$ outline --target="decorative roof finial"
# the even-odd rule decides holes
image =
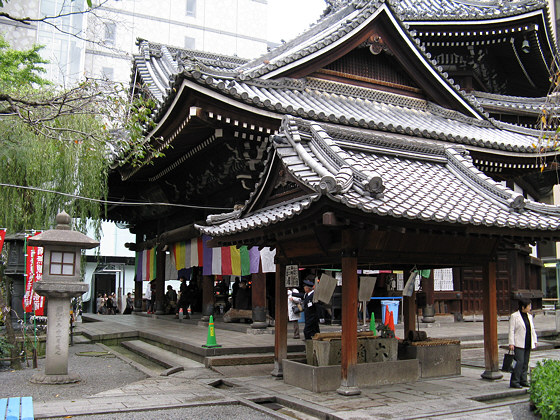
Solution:
[[[326,16],[333,13],[342,8],[346,6],[352,2],[352,0],[325,0],[326,6],[325,10],[323,12],[322,16]]]
[[[64,211],[62,211],[56,215],[55,220],[57,224],[56,229],[59,230],[70,230],[71,217],[63,210]]]

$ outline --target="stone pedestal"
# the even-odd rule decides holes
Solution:
[[[357,363],[367,363],[389,361],[396,361],[398,352],[398,341],[394,338],[358,338]],[[340,339],[314,340],[306,340],[306,348],[307,364],[315,366],[329,366],[341,364],[341,348],[342,344]]]
[[[87,284],[79,282],[65,283],[57,283],[42,281],[34,284],[34,289],[38,294],[46,297],[48,302],[47,319],[47,336],[46,351],[45,372],[36,374],[31,378],[31,382],[47,384],[61,384],[77,382],[81,379],[75,375],[68,374],[68,355],[70,320],[70,302],[73,297],[80,296],[87,291],[89,287]]]
[[[434,339],[423,342],[413,343],[417,345],[406,345],[408,344],[399,345],[399,359],[414,359],[418,360],[420,369],[420,378],[428,378],[461,375],[461,350],[459,341],[450,340],[446,343]]]
[[[556,310],[555,314],[556,316],[556,332],[560,333],[560,310]]]
[[[253,307],[252,310],[252,318],[253,322],[252,323],[251,328],[256,329],[260,329],[267,328],[268,326],[266,308],[264,307]]]
[[[340,395],[358,395],[360,387],[366,387],[415,382],[419,377],[419,369],[418,360],[400,360],[357,364],[355,372],[355,384],[341,383],[341,365],[323,366],[313,366],[293,360],[284,359],[282,362],[284,383],[295,386],[315,392],[337,391]]]

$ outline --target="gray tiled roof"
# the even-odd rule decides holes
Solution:
[[[165,97],[169,87],[169,77],[184,67],[197,67],[204,73],[242,80],[270,77],[275,71],[310,56],[341,41],[363,25],[384,7],[388,7],[389,13],[394,14],[401,31],[414,43],[418,44],[419,52],[439,77],[453,89],[459,89],[421,44],[421,40],[414,37],[415,31],[409,31],[407,21],[428,21],[433,20],[437,22],[467,19],[491,19],[522,14],[535,10],[548,10],[546,0],[514,0],[510,1],[492,0],[391,0],[350,0],[344,6],[323,17],[306,31],[289,42],[284,43],[265,55],[249,61],[244,59],[165,46],[140,40],[140,54],[135,56],[134,60],[145,82],[149,84],[154,97],[161,101]]]
[[[536,115],[540,115],[543,109],[557,113],[560,111],[560,97],[553,96],[532,98],[528,97],[522,97],[502,95],[476,91],[472,93],[473,98],[484,108],[492,111],[499,110],[507,111],[515,113],[520,111]]]
[[[179,48],[156,43],[152,43],[145,40],[139,40],[139,54],[134,55],[133,62],[144,83],[156,99],[161,103],[171,92],[171,82],[174,76],[180,73],[184,67],[195,68],[199,67],[209,72],[226,76],[231,74],[234,69],[247,62],[248,60],[236,57],[222,55],[193,50]]]
[[[506,104],[506,96],[499,100],[481,95],[475,97],[462,93],[421,47],[417,45],[417,51],[436,74],[442,84],[450,89],[450,94],[464,100],[466,107],[486,119],[470,118],[458,112],[447,110],[427,101],[344,84],[315,79],[265,79],[265,75],[286,64],[313,53],[345,36],[372,16],[385,3],[372,1],[354,1],[323,19],[303,36],[252,62],[237,58],[184,50],[141,42],[141,54],[135,57],[137,69],[160,104],[152,117],[157,122],[171,105],[180,85],[186,80],[193,89],[212,89],[215,93],[278,115],[278,119],[287,114],[318,121],[367,128],[477,147],[511,152],[536,153],[535,144],[539,144],[539,132],[491,120],[484,113],[483,104],[489,106],[500,101]],[[533,3],[514,1],[506,7],[522,10],[531,7],[543,7],[540,2]],[[495,7],[484,1],[463,2],[458,0],[457,7],[475,4],[479,7]],[[436,1],[419,0],[413,3],[423,7],[435,7]],[[404,26],[398,26],[408,38],[418,44]],[[396,2],[393,7],[405,7]],[[443,3],[449,6],[450,0]]]
[[[265,55],[249,62],[239,68],[241,78],[268,77],[279,69],[313,54],[320,50],[336,44],[355,31],[359,29],[371,19],[385,6],[389,7],[390,14],[395,16],[402,28],[403,32],[416,42],[413,32],[409,32],[409,24],[420,22],[424,23],[431,22],[442,24],[443,22],[476,20],[477,21],[520,16],[536,10],[546,11],[548,6],[546,0],[433,0],[353,0],[321,19],[314,25],[302,34]],[[419,47],[423,53],[424,47]],[[429,53],[426,57],[430,59]],[[435,60],[433,64],[437,67]]]
[[[208,228],[198,225],[194,225],[204,232],[213,236],[219,236],[231,234],[233,232],[242,232],[262,228],[281,221],[292,218],[309,208],[313,202],[317,201],[321,194],[311,194],[295,200],[293,200],[268,208],[262,212],[257,212],[251,216],[240,218],[235,218],[235,212],[230,214],[224,214],[220,215],[225,223]],[[233,217],[228,217],[230,215]]]
[[[444,20],[478,20],[495,19],[525,13],[546,7],[547,3],[543,0],[514,0],[510,1],[494,0],[396,0],[391,2],[405,21],[410,20],[433,20],[437,21]]]
[[[180,68],[196,69],[205,74],[222,78],[244,81],[276,77],[275,71],[283,70],[288,66],[311,58],[317,53],[326,51],[340,42],[349,38],[380,13],[394,14],[393,10],[382,1],[352,1],[349,5],[322,19],[314,26],[297,38],[276,48],[271,52],[251,61],[218,59],[218,65],[210,59],[204,60],[198,57],[176,63]],[[395,33],[399,33],[416,46],[422,65],[427,66],[444,89],[448,90],[450,94],[464,110],[472,115],[481,116],[483,110],[472,104],[459,93],[460,88],[425,50],[419,39],[415,39],[404,24],[397,17],[394,21],[398,28]],[[140,46],[144,48],[137,57],[140,61],[137,65],[144,82],[150,84],[150,89],[159,90],[153,94],[158,100],[167,99],[167,92],[172,92],[166,80],[171,74],[165,72],[165,66],[157,63],[159,57],[150,57],[151,49],[147,43]],[[163,48],[157,44],[152,44],[162,49],[155,54],[165,57]],[[224,66],[224,61],[230,65]],[[172,54],[167,55],[172,58]]]
[[[290,79],[255,81],[242,81],[215,78],[196,71],[186,72],[181,76],[194,81],[198,84],[243,103],[275,112],[281,115],[287,114],[320,121],[373,129],[424,138],[507,151],[535,153],[534,145],[538,140],[539,132],[495,121],[480,120],[468,117],[456,111],[451,111],[424,100],[331,82],[318,79],[309,79],[302,81]]]
[[[268,226],[301,213],[322,196],[346,206],[381,216],[455,225],[468,225],[521,230],[539,231],[554,236],[560,227],[560,207],[525,200],[523,196],[494,181],[475,168],[468,153],[460,146],[435,145],[427,141],[404,140],[368,130],[343,128],[286,117],[283,121],[281,135],[274,139],[275,152],[290,173],[315,193],[293,201],[257,210],[253,213],[236,212],[228,222],[224,216],[217,225],[197,226],[202,232],[212,236],[224,236]],[[515,235],[515,231],[503,230],[502,235]],[[244,209],[249,209],[251,198]]]

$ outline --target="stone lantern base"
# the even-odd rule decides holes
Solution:
[[[86,292],[89,286],[81,282],[60,282],[58,283],[43,281],[35,283],[34,288],[37,293],[47,297],[48,301],[47,310],[47,336],[46,349],[45,372],[35,374],[29,381],[39,384],[65,384],[79,382],[80,377],[68,373],[68,353],[70,326],[70,301],[72,297],[79,296]]]
[[[82,380],[76,375],[69,374],[63,375],[48,375],[42,372],[34,374],[30,379],[30,382],[38,384],[49,384],[53,385],[62,384],[67,384],[80,382]]]

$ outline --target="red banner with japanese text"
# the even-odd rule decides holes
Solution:
[[[26,263],[26,277],[27,275],[25,293],[23,299],[23,307],[25,312],[30,312],[34,311],[35,315],[42,316],[44,315],[44,297],[39,295],[33,291],[33,285],[36,281],[40,281],[42,278],[43,262],[43,247],[37,247],[27,246]],[[27,239],[31,237],[30,235]]]
[[[4,242],[6,233],[6,229],[2,229],[1,231],[0,229],[0,254],[2,251]]]

